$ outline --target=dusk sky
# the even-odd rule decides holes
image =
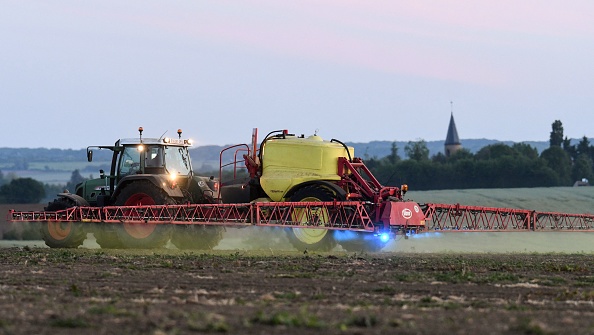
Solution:
[[[3,0],[0,12],[0,99],[1,117],[0,147],[84,148],[91,145],[111,145],[119,138],[137,137],[137,128],[142,125],[145,137],[174,136],[179,127],[199,145],[248,143],[254,126],[264,133],[278,129],[309,135],[316,131],[325,139],[335,138],[345,142],[445,140],[452,105],[460,139],[526,140],[548,141],[552,122],[560,119],[569,138],[594,137],[594,1],[502,0],[463,1],[459,0],[435,1],[256,0],[238,1],[130,1],[35,1]]]

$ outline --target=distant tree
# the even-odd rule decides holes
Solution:
[[[4,184],[5,183],[4,176],[3,172],[0,169],[0,186]]]
[[[557,173],[558,179],[558,186],[568,186],[572,184],[571,179],[571,173],[572,163],[571,158],[568,153],[561,148],[556,146],[552,146],[541,153],[541,157],[547,162],[547,166]]]
[[[577,152],[578,157],[579,156],[583,155],[590,156],[591,147],[590,144],[589,139],[585,136],[583,136],[583,137],[578,144],[576,148]]]
[[[577,151],[576,146],[571,144],[571,139],[565,137],[562,144],[563,150],[568,153],[571,158],[575,160],[576,159],[578,155]]]
[[[518,155],[517,151],[516,151],[509,146],[503,143],[498,143],[490,145],[481,148],[475,155],[476,159],[482,160],[493,159],[497,159],[501,158],[505,156],[514,156]]]
[[[369,157],[364,159],[365,163],[368,168],[373,170],[374,169],[380,166],[381,165],[380,161],[382,160],[376,158],[376,157]]]
[[[409,141],[405,148],[405,152],[409,159],[417,161],[429,161],[429,150],[425,141],[420,139],[416,141]]]
[[[442,164],[446,163],[447,159],[448,159],[443,152],[438,152],[438,153],[434,155],[431,157],[431,161],[434,163]]]
[[[583,154],[578,156],[574,163],[572,167],[571,175],[574,182],[581,180],[584,178],[594,181],[593,164],[592,160],[589,155]]]
[[[514,143],[512,147],[516,152],[525,157],[529,159],[538,159],[539,157],[538,150],[532,146],[528,144],[524,143]]]
[[[478,172],[477,170],[478,162],[472,157],[465,158],[456,156],[462,151],[460,150],[453,155],[449,157],[448,165],[450,165],[449,176],[447,179],[448,184],[447,184],[446,188],[459,189],[477,187],[477,178]]]
[[[448,158],[450,159],[448,160],[453,161],[465,159],[472,159],[476,156],[468,149],[466,148],[462,148],[458,150]]]
[[[4,177],[4,183],[7,183],[13,180],[13,179],[17,179],[19,178],[15,172],[8,172]]]
[[[2,185],[0,188],[0,197],[3,203],[14,204],[18,204],[39,203],[45,196],[45,190],[43,184],[31,178],[18,178],[11,180],[10,183]]]
[[[45,195],[46,195],[44,199],[42,199],[44,203],[45,202],[49,202],[56,198],[56,195],[63,192],[65,188],[64,184],[59,185],[55,184],[46,184],[48,183],[44,184]]]
[[[66,190],[70,191],[70,192],[74,193],[76,188],[76,185],[83,182],[84,181],[88,179],[86,178],[85,178],[81,175],[79,170],[77,169],[72,172],[70,180],[66,185]]]
[[[439,166],[432,163],[428,158],[424,160],[407,159],[400,162],[392,169],[384,174],[381,180],[387,185],[395,185],[408,184],[416,190],[436,189],[436,181],[440,179],[440,178],[435,177],[439,170]]]
[[[562,122],[559,120],[555,120],[552,125],[552,130],[550,134],[550,145],[551,147],[556,146],[560,147],[562,145],[563,139],[563,129]]]
[[[386,157],[389,163],[391,164],[395,164],[401,160],[401,158],[398,153],[398,147],[396,142],[393,142],[392,141],[390,154]]]

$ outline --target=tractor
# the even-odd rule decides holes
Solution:
[[[191,140],[181,139],[182,131],[178,130],[178,138],[142,138],[143,128],[139,127],[139,137],[132,139],[120,139],[112,146],[93,146],[87,148],[87,158],[90,163],[93,158],[93,150],[109,149],[113,152],[109,174],[100,169],[100,178],[88,180],[78,184],[73,193],[65,191],[46,207],[45,211],[56,211],[76,206],[82,207],[164,205],[194,203],[215,203],[219,201],[218,182],[214,177],[197,176],[193,172],[188,148],[191,146]],[[164,247],[169,241],[179,248],[209,249],[217,245],[222,237],[223,227],[191,225],[136,224],[107,224],[97,225],[63,222],[45,222],[41,228],[44,241],[49,247],[75,248],[82,244],[88,233],[93,233],[98,244],[103,248],[155,248]]]

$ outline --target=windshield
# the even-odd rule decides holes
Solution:
[[[186,147],[176,147],[170,146],[165,148],[165,158],[167,171],[170,173],[174,173],[180,175],[186,175],[190,174],[191,170],[191,165],[189,155]]]
[[[122,176],[139,173],[140,168],[140,157],[141,153],[138,151],[137,147],[126,147],[121,155],[119,166],[119,175]]]

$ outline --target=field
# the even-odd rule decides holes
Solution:
[[[161,250],[99,250],[91,233],[81,249],[69,250],[48,249],[39,241],[0,241],[0,334],[180,334],[203,333],[262,334],[390,334],[594,334],[594,233],[426,233],[412,238],[393,241],[379,253],[349,253],[338,247],[330,253],[298,252],[289,247],[286,238],[266,228],[228,229],[220,246],[209,252],[182,252],[172,247]],[[410,192],[407,197],[422,202],[440,202],[574,212],[592,212],[594,188],[574,188]]]
[[[242,252],[176,253],[172,251],[150,252],[146,251],[56,250],[33,248],[0,248],[0,334],[180,334],[203,333],[264,334],[455,334],[593,334],[594,327],[594,258],[585,254],[421,254],[416,253],[344,254],[337,253],[307,254],[292,252]]]
[[[413,190],[407,193],[407,197],[421,203],[444,203],[453,204],[457,203],[468,205],[530,209],[540,211],[548,211],[572,213],[594,213],[594,187],[555,187],[551,188],[527,188],[505,189],[480,189],[458,190],[418,191]]]

